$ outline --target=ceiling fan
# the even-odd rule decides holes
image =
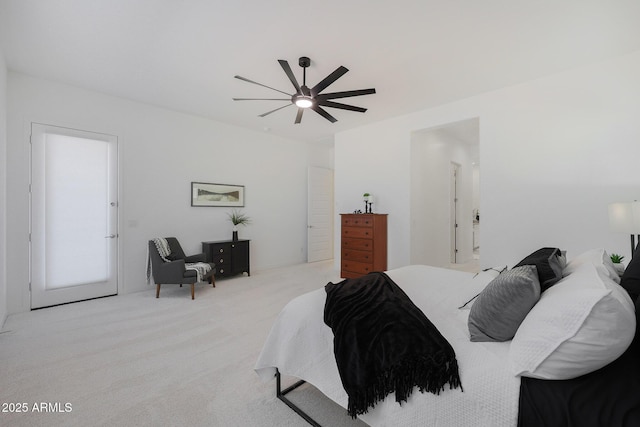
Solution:
[[[296,105],[298,109],[294,124],[300,123],[305,109],[311,109],[328,120],[333,123],[338,120],[321,107],[335,108],[365,113],[364,112],[368,109],[332,101],[334,99],[372,94],[376,93],[374,88],[321,94],[321,92],[343,75],[349,70],[343,66],[339,67],[312,88],[307,87],[306,82],[306,68],[310,66],[311,60],[307,57],[299,57],[299,64],[303,69],[303,84],[300,86],[291,69],[287,60],[278,60],[285,73],[297,91],[291,94],[257,82],[248,79],[238,75],[233,77],[254,84],[265,87],[289,96],[291,98],[233,98],[234,101],[259,100],[287,101],[291,103],[259,115],[259,117],[264,117],[274,112],[292,105]]]

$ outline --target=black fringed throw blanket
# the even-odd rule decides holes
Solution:
[[[348,279],[336,284],[330,283],[325,286],[327,295],[323,320],[334,332],[334,351],[343,386],[348,395],[348,413],[353,417],[364,413],[389,394],[395,392],[396,403],[406,402],[416,385],[421,392],[440,393],[448,382],[450,389],[461,387],[457,362],[453,348],[421,311],[398,286],[385,273],[371,273],[356,279]]]

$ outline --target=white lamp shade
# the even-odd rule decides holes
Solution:
[[[640,202],[636,201],[632,202],[623,202],[610,204],[608,209],[609,211],[609,222],[611,231],[616,232],[621,232],[631,234],[640,234]]]

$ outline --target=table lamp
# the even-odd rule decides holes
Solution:
[[[636,247],[636,242],[635,238],[636,234],[640,243],[640,202],[636,201],[631,202],[622,202],[609,204],[609,222],[611,231],[626,233],[630,234],[631,248],[631,256],[633,257]]]

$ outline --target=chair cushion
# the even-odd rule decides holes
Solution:
[[[206,256],[203,252],[198,254],[190,255],[185,257],[184,259],[186,263],[205,262],[206,262]]]
[[[170,257],[169,259],[173,260],[180,259],[184,259],[186,256],[178,241],[175,237],[167,237],[166,239],[171,251]]]

